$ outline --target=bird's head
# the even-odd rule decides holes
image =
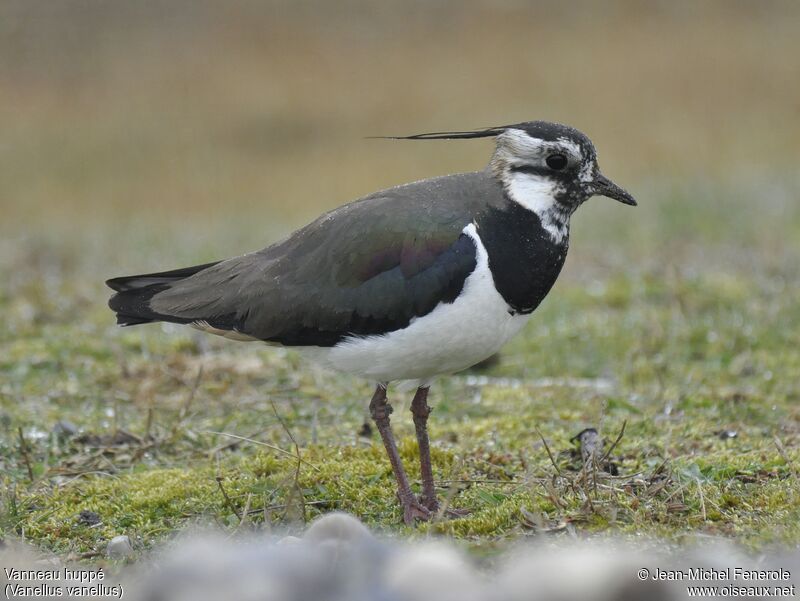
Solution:
[[[591,197],[596,195],[609,197],[625,204],[635,206],[637,201],[626,191],[604,176],[599,169],[595,148],[590,139],[583,133],[569,126],[545,121],[532,121],[471,131],[451,132],[437,132],[404,137],[403,139],[462,139],[494,137],[496,141],[496,148],[489,167],[514,199],[538,212],[546,204],[554,202],[552,209],[569,214]]]
[[[564,125],[542,121],[533,121],[503,127],[496,137],[496,149],[490,165],[496,176],[508,187],[538,188],[548,193],[572,212],[590,197],[597,195],[609,197],[625,204],[635,206],[637,202],[629,193],[604,176],[599,169],[596,151],[590,139],[580,131]]]

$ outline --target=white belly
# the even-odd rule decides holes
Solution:
[[[415,319],[405,328],[382,335],[349,338],[330,348],[313,347],[301,350],[306,356],[330,368],[379,382],[402,380],[418,380],[424,383],[438,375],[453,373],[469,367],[494,354],[524,326],[531,315],[512,315],[506,302],[496,290],[488,264],[488,256],[474,225],[470,224],[463,231],[475,241],[477,248],[477,262],[475,270],[466,280],[461,293],[452,304],[442,303],[427,315]]]

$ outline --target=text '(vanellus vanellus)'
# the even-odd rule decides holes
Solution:
[[[486,170],[433,178],[380,191],[329,212],[283,240],[256,252],[217,262],[165,272],[111,279],[106,283],[117,292],[108,302],[122,326],[159,321],[182,323],[232,339],[260,341],[295,348],[325,366],[374,381],[377,386],[369,407],[393,467],[406,523],[428,518],[438,510],[427,431],[429,385],[437,376],[461,371],[491,356],[519,332],[555,282],[567,254],[571,214],[592,195],[603,195],[634,206],[635,198],[601,174],[592,142],[582,133],[565,125],[536,121],[474,131],[422,134],[403,138],[421,140],[495,137],[496,149]],[[418,387],[411,406],[421,458],[422,496],[413,494],[391,431],[386,385],[399,380],[413,380]]]

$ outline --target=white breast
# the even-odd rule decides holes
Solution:
[[[453,373],[469,367],[494,354],[524,326],[530,315],[510,315],[508,305],[495,288],[488,262],[488,255],[474,224],[470,224],[462,231],[473,239],[477,248],[477,266],[465,281],[461,294],[451,303],[442,303],[427,315],[415,319],[405,328],[383,335],[349,338],[331,348],[316,347],[303,349],[304,354],[328,367],[379,382],[410,380],[428,381],[437,375]]]

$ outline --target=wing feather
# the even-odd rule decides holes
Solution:
[[[303,345],[331,346],[348,336],[381,334],[406,326],[413,319],[431,312],[439,303],[453,302],[476,265],[476,248],[471,238],[462,231],[473,219],[481,195],[503,194],[491,177],[481,172],[425,181],[389,190],[336,209],[278,243],[257,252],[223,261],[169,285],[149,299],[150,311],[169,321],[203,321],[211,327],[290,346]]]

